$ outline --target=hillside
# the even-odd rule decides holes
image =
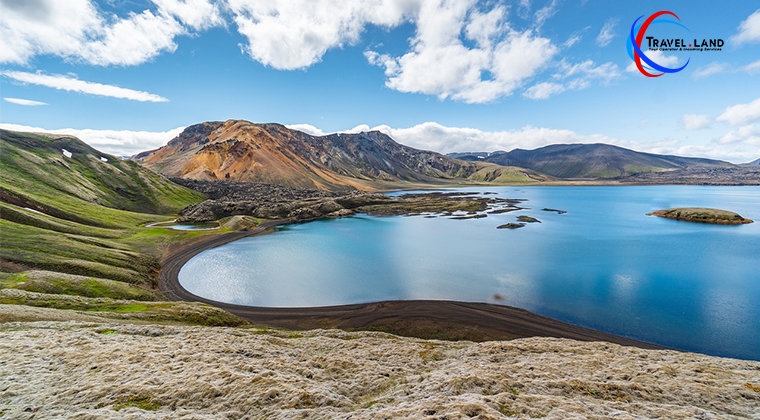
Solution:
[[[140,239],[131,244],[126,243],[133,235],[141,233],[140,226],[151,221],[169,219],[165,214],[176,214],[187,205],[204,199],[201,194],[178,185],[131,162],[121,160],[95,150],[80,140],[69,136],[53,136],[0,130],[0,260],[6,271],[19,271],[26,267],[138,284],[149,283],[157,264],[156,257],[140,253]]]
[[[510,165],[527,168],[541,173],[560,178],[612,178],[623,177],[635,174],[691,168],[728,168],[736,166],[729,163],[716,160],[644,153],[606,144],[556,144],[532,150],[516,149],[509,152],[500,151],[489,153],[460,153],[452,155],[459,159],[471,161],[487,162],[503,165]]]
[[[760,165],[760,158],[757,159],[751,162],[745,163],[744,165],[756,166]]]
[[[547,180],[545,176],[519,168],[504,168],[494,165],[461,161],[433,152],[414,149],[400,144],[381,132],[343,133],[317,137],[276,124],[255,124],[245,121],[229,120],[225,122],[207,122],[191,126],[162,148],[138,154],[133,158],[147,167],[167,176],[201,180],[226,180],[279,184],[291,187],[327,189],[390,189],[412,184],[435,184],[468,182],[468,178],[480,182],[533,182]]]

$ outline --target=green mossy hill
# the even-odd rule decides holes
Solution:
[[[0,273],[0,288],[16,289],[41,293],[74,295],[95,298],[125,299],[143,301],[165,301],[164,297],[157,292],[122,282],[97,278],[45,271],[34,270],[25,272],[11,273]]]
[[[100,280],[111,280],[135,284],[152,285],[160,267],[158,261],[162,247],[176,240],[199,235],[142,227],[147,223],[169,219],[187,205],[203,200],[204,196],[134,164],[100,152],[74,137],[14,132],[0,129],[0,272],[20,272],[34,269],[89,277],[95,282],[87,286],[80,282],[45,279],[33,282],[39,291],[81,294],[86,296],[137,297],[121,295],[128,290]],[[97,292],[99,288],[113,290]]]
[[[139,213],[159,214],[176,213],[190,203],[200,201],[203,197],[198,193],[173,183],[161,176],[142,168],[132,161],[124,161],[96,150],[80,140],[70,136],[56,136],[0,130],[0,196],[4,202],[32,209],[64,219],[101,227],[112,227],[108,220],[113,213],[98,214],[97,208],[103,207]],[[64,150],[71,156],[64,155]]]
[[[75,296],[30,292],[22,290],[6,289],[0,289],[0,304],[21,305],[44,308],[50,308],[62,310],[71,310],[104,318],[178,324],[233,327],[248,324],[245,320],[222,310],[206,304],[195,302],[151,302],[102,298],[90,298]],[[19,321],[11,314],[6,314],[0,318],[0,323]]]
[[[661,217],[685,221],[716,224],[732,224],[730,225],[740,224],[753,223],[753,220],[747,219],[734,212],[719,209],[707,208],[675,208],[667,210],[659,210],[649,214]]]

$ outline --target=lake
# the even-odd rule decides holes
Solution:
[[[537,187],[465,187],[454,191],[497,192],[489,197],[526,199],[520,211],[490,215],[483,219],[455,220],[444,217],[357,217],[283,226],[274,234],[243,239],[199,254],[182,267],[178,280],[189,292],[212,300],[245,305],[283,307],[319,306],[406,299],[436,299],[494,303],[518,307],[570,323],[675,348],[715,355],[760,360],[760,187],[652,186],[598,187]],[[698,224],[646,216],[650,211],[675,207],[714,207],[732,210],[757,222],[736,226]],[[520,214],[535,217],[543,223],[530,223],[519,229],[495,229],[499,225],[515,221]],[[540,210],[545,207],[566,210],[566,215]]]

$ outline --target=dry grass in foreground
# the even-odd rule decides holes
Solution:
[[[563,339],[535,338],[483,343],[427,341],[369,332],[349,333],[330,329],[296,333],[262,329],[140,325],[94,322],[43,322],[0,324],[0,418],[154,418],[158,419],[281,418],[329,419],[402,418],[456,419],[463,418],[631,419],[756,418],[760,415],[760,363],[670,351],[648,350],[605,343],[586,343]]]

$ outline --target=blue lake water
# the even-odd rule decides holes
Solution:
[[[498,192],[490,197],[528,199],[519,206],[529,209],[469,220],[443,218],[362,216],[285,226],[274,234],[244,239],[198,254],[181,269],[180,284],[196,295],[223,302],[259,306],[289,307],[334,305],[400,299],[435,299],[486,302],[515,306],[571,323],[680,349],[716,355],[760,360],[760,187],[646,186],[620,187],[485,187],[456,189],[462,191]],[[648,211],[673,207],[716,207],[734,211],[759,222],[737,226],[697,224],[647,216]],[[542,221],[516,230],[496,229],[499,224],[515,222],[518,215],[529,215]],[[545,207],[566,210],[566,215],[540,210]]]

